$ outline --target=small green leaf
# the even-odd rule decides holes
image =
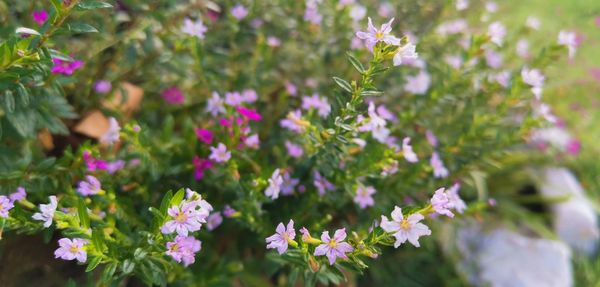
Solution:
[[[85,271],[85,272],[89,272],[95,269],[100,263],[102,259],[102,256],[93,256],[95,257],[91,257],[91,259],[87,262],[89,262],[87,267]]]
[[[99,1],[95,1],[90,0],[86,1],[82,1],[78,4],[77,5],[78,8],[85,10],[89,10],[106,8],[110,8],[114,7],[110,4],[105,2]]]
[[[62,53],[56,50],[52,49],[48,49],[49,53],[52,58],[61,59],[59,60],[71,62],[75,61],[73,58],[68,55]]]
[[[170,189],[164,196],[162,202],[161,200],[160,208],[160,212],[163,216],[166,215],[167,211],[169,207],[169,204],[173,196],[173,193]]]
[[[77,209],[78,209],[78,214],[80,222],[80,225],[81,223],[82,227],[86,229],[90,227],[90,221],[88,212],[84,202],[83,198],[79,198]]]
[[[110,282],[112,279],[117,267],[117,263],[115,262],[111,262],[113,263],[108,264],[104,270],[102,274],[102,281],[105,282]]]
[[[360,95],[364,97],[369,96],[379,96],[383,95],[383,93],[382,91],[370,90],[365,90],[360,93]]]
[[[170,206],[177,205],[183,200],[185,193],[184,189],[182,188],[176,193],[170,201]]]
[[[351,63],[354,67],[359,73],[363,74],[365,71],[364,67],[361,62],[352,55],[349,53],[347,53],[348,58]]]
[[[88,24],[82,23],[75,23],[71,24],[67,24],[63,27],[67,30],[74,33],[95,33],[99,31],[94,27]]]
[[[10,113],[14,112],[15,108],[15,100],[13,94],[10,90],[7,90],[4,94],[4,106],[6,110],[6,112]]]
[[[17,34],[22,34],[33,35],[40,36],[41,34],[37,31],[33,29],[24,27],[20,27],[15,30],[16,35]]]
[[[352,93],[352,88],[350,84],[346,81],[343,79],[337,77],[333,77],[333,79],[339,87],[340,87],[344,90],[350,93]]]
[[[29,105],[30,99],[29,95],[26,88],[21,83],[17,83],[17,89],[16,89],[19,101],[22,106],[26,107]]]
[[[129,274],[130,273],[134,270],[135,266],[135,263],[128,259],[126,259],[123,263],[121,267],[121,271],[125,274]]]

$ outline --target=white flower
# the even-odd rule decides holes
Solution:
[[[417,59],[418,57],[418,53],[416,53],[416,47],[415,45],[411,43],[407,43],[407,44],[399,48],[397,53],[395,54],[393,58],[393,62],[394,66],[397,66],[402,64],[407,59]]]
[[[109,127],[107,131],[101,136],[100,141],[101,142],[107,144],[112,144],[119,141],[119,133],[121,129],[118,122],[114,117],[110,117],[109,120]]]
[[[210,147],[211,153],[209,157],[209,159],[213,160],[216,162],[227,162],[231,157],[231,152],[226,150],[228,149],[227,148],[223,143],[219,143],[217,147]]]
[[[418,161],[418,158],[416,154],[413,150],[411,145],[410,144],[410,137],[405,137],[403,140],[402,148],[402,152],[405,159],[409,162],[414,163]]]
[[[199,18],[196,22],[195,20],[195,22],[188,18],[186,18],[185,17],[183,26],[181,29],[182,32],[189,35],[194,36],[195,36],[200,39],[204,39],[204,34],[207,30],[206,26],[205,26]]]
[[[576,34],[574,32],[564,31],[564,30],[559,32],[558,39],[558,44],[562,45],[567,46],[569,55],[569,58],[573,58],[575,56],[576,50],[578,45],[577,44]]]
[[[526,26],[531,28],[535,30],[539,30],[540,26],[541,28],[541,24],[540,19],[534,16],[529,16],[526,21]]]
[[[41,221],[44,221],[43,227],[48,228],[52,223],[53,219],[57,206],[57,200],[56,196],[49,196],[50,203],[48,204],[40,204],[39,208],[41,212],[42,213],[35,213],[32,217],[33,219]]]
[[[426,93],[431,83],[431,78],[427,72],[422,70],[415,76],[406,76],[406,82],[404,88],[407,92],[418,95],[422,95]]]
[[[502,46],[503,40],[506,35],[506,31],[507,32],[505,27],[502,23],[498,22],[493,22],[495,23],[490,24],[488,28],[488,34],[491,38],[491,41],[499,46]]]
[[[537,69],[531,69],[531,70],[526,67],[524,67],[521,72],[521,77],[522,75],[523,82],[531,86],[532,87],[532,91],[538,101],[541,97],[542,89],[544,84],[545,78],[543,74]]]
[[[396,205],[391,214],[392,222],[387,217],[382,215],[381,220],[381,228],[387,232],[394,232],[393,236],[394,236],[396,240],[393,246],[396,248],[407,241],[407,240],[416,247],[420,247],[419,240],[418,242],[419,237],[431,235],[431,230],[425,225],[419,222],[425,217],[418,213],[412,214],[406,218],[404,218],[401,208]]]

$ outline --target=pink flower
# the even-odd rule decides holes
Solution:
[[[55,74],[71,75],[73,74],[75,70],[79,69],[83,64],[83,62],[79,60],[76,60],[71,62],[62,60],[57,58],[53,58],[52,60],[54,65],[53,66],[51,70],[52,73]]]
[[[108,163],[105,161],[97,159],[91,156],[91,153],[88,151],[84,151],[82,155],[84,161],[85,161],[87,168],[89,171],[102,170],[107,170],[108,168]]]
[[[294,158],[300,158],[303,154],[303,148],[299,145],[297,145],[289,141],[285,141],[285,146],[289,155]]]
[[[187,236],[177,235],[173,241],[167,242],[166,247],[167,249],[166,254],[172,257],[176,262],[183,263],[186,267],[195,262],[195,254],[201,250],[201,241],[197,240],[192,236]]]
[[[449,210],[454,207],[451,203],[447,193],[446,194],[445,188],[438,188],[440,189],[436,190],[434,195],[433,196],[430,201],[433,208],[436,212],[436,213],[448,216],[449,217],[454,217],[454,214]]]
[[[490,24],[488,28],[488,34],[490,37],[492,42],[498,45],[498,46],[502,46],[504,37],[505,37],[507,32],[505,27],[502,23],[498,22],[493,22],[495,23]]]
[[[396,240],[393,246],[396,248],[407,241],[407,240],[416,247],[420,247],[418,239],[422,236],[427,236],[431,235],[431,230],[425,225],[419,222],[424,219],[424,216],[418,213],[412,214],[405,219],[400,208],[396,205],[391,214],[392,220],[391,222],[386,216],[381,216],[381,227],[387,232],[392,232]]]
[[[65,260],[73,260],[75,259],[81,263],[85,263],[87,260],[87,254],[85,250],[85,245],[87,245],[87,240],[78,238],[71,239],[67,238],[63,238],[58,241],[60,247],[54,252],[55,258],[59,258]]]
[[[241,95],[243,102],[247,103],[251,103],[255,102],[258,98],[257,92],[255,90],[251,89],[246,89],[242,91]]]
[[[368,28],[366,32],[360,31],[357,32],[356,35],[359,39],[365,40],[366,45],[368,50],[373,51],[373,47],[379,42],[383,42],[390,45],[396,45],[396,46],[400,44],[400,39],[390,34],[392,30],[391,26],[394,20],[394,17],[388,22],[382,25],[380,29],[375,28],[370,17],[368,19]]]
[[[317,0],[307,0],[306,3],[306,7],[304,15],[304,20],[316,25],[320,24],[322,20],[322,16],[323,15],[319,14],[317,3],[318,3]]]
[[[13,202],[20,201],[25,199],[27,195],[25,188],[18,186],[16,192],[15,192],[9,195],[9,198],[11,202]],[[0,205],[0,210],[2,210],[1,203]]]
[[[304,131],[305,127],[302,123],[302,115],[300,110],[295,110],[295,111],[288,113],[288,114],[286,118],[281,120],[280,122],[280,126],[284,128],[288,129],[296,133],[301,133]]]
[[[402,148],[402,152],[405,159],[409,162],[413,163],[418,162],[418,158],[416,154],[413,150],[411,145],[410,144],[410,137],[405,137],[403,140]]]
[[[558,39],[558,44],[566,46],[568,48],[569,58],[571,58],[572,59],[575,55],[577,48],[578,44],[576,32],[572,32],[563,30],[559,32]]]
[[[262,120],[262,116],[255,110],[257,109],[250,109],[240,106],[238,107],[237,108],[237,112],[241,114],[246,120],[255,121],[260,121]]]
[[[161,93],[161,95],[165,101],[166,101],[170,104],[183,104],[185,100],[184,96],[181,90],[174,86],[168,88]]]
[[[217,147],[210,147],[211,153],[209,157],[212,160],[219,163],[227,162],[231,157],[231,152],[227,150],[227,148],[223,143],[219,143]]]
[[[323,196],[327,191],[331,191],[335,190],[335,185],[334,185],[325,178],[317,171],[315,171],[314,174],[314,179],[313,183],[317,189],[319,194],[319,195]]]
[[[572,155],[576,155],[580,152],[581,148],[581,143],[579,140],[575,139],[572,139],[568,142],[567,147],[567,152]]]
[[[194,175],[195,179],[200,181],[203,177],[204,171],[213,167],[215,165],[214,164],[211,160],[207,159],[203,159],[197,156],[194,156],[192,160],[193,165],[195,170]]]
[[[229,105],[230,106],[236,107],[240,105],[244,102],[244,99],[240,93],[236,91],[232,92],[226,92],[225,95],[225,104]]]
[[[460,197],[458,194],[458,192],[461,186],[460,183],[456,183],[449,189],[448,189],[446,193],[449,201],[450,206],[459,213],[462,214],[467,207],[465,203]]]
[[[426,93],[431,83],[431,78],[427,72],[422,70],[415,76],[406,76],[406,83],[404,88],[407,92],[418,95],[422,95]]]
[[[41,212],[35,213],[33,214],[32,219],[42,221],[44,221],[43,227],[48,228],[52,223],[55,212],[57,208],[57,200],[56,196],[49,196],[50,203],[48,204],[40,204],[39,208]]]
[[[84,196],[94,195],[99,193],[102,190],[100,181],[95,177],[91,175],[87,175],[83,181],[80,181],[77,190],[77,192]]]
[[[244,139],[244,145],[245,145],[250,148],[254,149],[258,149],[260,144],[260,140],[258,134],[254,134]]]
[[[208,129],[196,128],[195,131],[197,138],[202,142],[206,144],[211,144],[213,140],[214,136],[212,132],[209,130]]]
[[[114,144],[114,143],[119,141],[121,128],[118,122],[114,117],[110,117],[109,120],[109,127],[107,131],[100,137],[100,142],[107,144]]]
[[[216,212],[212,213],[208,216],[206,225],[208,230],[211,231],[215,229],[222,223],[223,219],[221,212]]]
[[[415,45],[411,43],[407,43],[407,44],[399,48],[397,52],[394,56],[393,58],[393,62],[394,66],[402,65],[404,63],[408,60],[413,60],[418,58],[418,53],[416,53],[416,47]]]
[[[434,152],[431,157],[430,164],[431,165],[433,169],[434,177],[439,178],[444,178],[448,176],[449,175],[449,171],[447,169],[444,165],[437,152]]]
[[[14,206],[13,202],[7,197],[3,195],[0,195],[0,218],[8,218],[9,212]]]
[[[296,234],[294,228],[294,221],[290,220],[286,228],[283,223],[279,223],[276,229],[276,233],[271,236],[266,238],[267,249],[277,249],[277,251],[280,255],[286,252],[288,248],[288,243],[290,240],[294,240]]]
[[[543,74],[537,69],[529,69],[526,67],[524,67],[521,72],[521,74],[523,82],[531,86],[532,87],[532,91],[535,96],[538,100],[541,98],[542,89],[544,84],[545,78]]]
[[[287,81],[285,84],[285,86],[287,93],[291,95],[291,96],[295,96],[297,93],[297,87],[291,82]]]
[[[206,110],[214,116],[225,113],[224,101],[223,100],[219,95],[217,92],[213,92],[211,98],[208,99],[207,104]]]
[[[208,216],[211,208],[207,208],[204,206],[197,207],[205,201],[200,198],[200,202],[190,202],[184,201],[179,204],[170,207],[167,212],[171,220],[166,221],[161,228],[161,232],[164,234],[169,234],[175,232],[180,235],[187,236],[189,232],[194,232],[200,230],[203,223],[206,223],[206,219]]]
[[[438,143],[438,140],[434,133],[430,130],[427,130],[426,133],[426,138],[429,143],[432,147],[437,147]]]
[[[194,36],[202,40],[205,36],[204,34],[206,33],[207,29],[199,18],[196,22],[195,20],[195,22],[188,18],[185,18],[184,21],[183,25],[181,29],[182,32],[191,36]]]
[[[321,97],[316,93],[311,96],[304,96],[302,99],[302,108],[305,110],[309,110],[313,108],[317,109],[320,116],[324,118],[328,116],[331,111],[331,107],[326,98],[322,97]]]
[[[281,46],[281,40],[278,38],[273,36],[269,36],[268,38],[267,36],[267,45],[274,48],[277,47]]]
[[[241,20],[247,16],[249,12],[248,11],[243,5],[239,4],[238,4],[231,9],[231,13],[237,20]]]
[[[269,185],[268,186],[265,190],[264,192],[266,196],[274,200],[278,198],[281,190],[281,187],[283,183],[283,179],[280,173],[279,169],[276,169],[268,180]]]
[[[330,237],[328,231],[324,231],[321,236],[321,240],[324,243],[316,247],[314,254],[316,256],[321,256],[325,255],[328,259],[330,266],[334,264],[337,258],[347,259],[346,253],[351,252],[354,250],[351,245],[342,241],[347,237],[345,229],[346,228],[335,230],[333,239]]]
[[[298,185],[299,181],[298,179],[294,178],[292,178],[289,172],[285,171],[282,176],[283,180],[282,184],[281,185],[281,194],[284,195],[290,195],[294,193],[294,188]]]
[[[356,194],[354,198],[354,202],[358,204],[361,209],[364,209],[369,206],[373,206],[374,204],[374,200],[372,196],[372,195],[376,193],[375,187],[369,186],[364,187],[366,186],[359,185],[357,189],[356,190]]]
[[[101,94],[105,94],[111,91],[112,87],[112,85],[109,81],[103,80],[97,80],[94,85],[94,89],[97,93]]]
[[[41,26],[42,25],[47,21],[48,17],[48,13],[44,10],[39,10],[37,11],[33,11],[31,15],[33,19],[34,22]]]

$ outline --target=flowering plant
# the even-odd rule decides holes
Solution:
[[[462,18],[483,11],[478,4],[464,10],[438,1],[406,3],[370,1],[266,1],[115,1],[54,0],[30,5],[20,2],[11,8],[10,32],[2,31],[0,49],[0,84],[3,88],[0,182],[0,233],[9,239],[19,233],[40,234],[55,246],[54,257],[77,262],[98,276],[75,278],[113,284],[138,280],[149,285],[232,285],[235,280],[256,285],[335,284],[365,277],[386,284],[378,270],[400,258],[410,266],[410,256],[439,252],[444,228],[492,213],[495,203],[484,184],[485,176],[524,163],[523,154],[529,154],[540,163],[550,159],[529,139],[535,129],[558,121],[543,99],[544,69],[562,54],[573,56],[578,45],[566,31],[537,55],[522,46],[515,52],[515,40],[533,31],[531,27],[511,32],[500,22],[493,22],[482,29]],[[421,282],[433,284],[443,276],[439,273]]]

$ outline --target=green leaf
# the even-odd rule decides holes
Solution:
[[[19,101],[22,106],[26,107],[29,105],[30,99],[29,94],[27,91],[27,90],[23,84],[19,83],[17,83],[17,89],[16,89]]]
[[[83,198],[79,198],[77,209],[78,209],[78,214],[80,222],[81,226],[86,229],[90,227],[90,221],[86,206]]]
[[[71,32],[76,33],[95,33],[99,31],[94,27],[88,24],[82,23],[74,23],[72,24],[68,24],[64,25],[64,29]]]
[[[104,238],[102,229],[96,228],[92,230],[92,243],[96,250],[102,253],[103,253],[105,248],[104,245]]]
[[[108,264],[104,270],[102,274],[102,281],[105,282],[109,282],[111,281],[116,270],[118,264],[115,262],[111,262],[113,263]]]
[[[6,111],[6,112],[10,113],[14,112],[15,108],[15,100],[13,94],[10,90],[6,90],[4,94],[4,107]]]
[[[34,111],[30,109],[25,109],[27,110],[16,111],[12,113],[6,114],[6,118],[8,121],[17,132],[21,136],[26,138],[35,136],[35,127],[36,117]]]
[[[173,196],[173,193],[170,189],[164,196],[162,201],[160,205],[160,212],[163,216],[166,215],[168,208],[170,207],[169,204]]]
[[[126,259],[123,263],[121,267],[121,271],[125,274],[129,274],[130,273],[134,270],[135,266],[135,262],[130,261],[132,260]]]
[[[352,93],[352,88],[350,84],[346,81],[345,80],[338,77],[333,77],[333,79],[339,87],[340,87],[344,90],[350,93]]]
[[[183,200],[185,193],[184,189],[182,188],[176,193],[170,201],[170,206],[177,205]]]
[[[73,58],[68,55],[62,53],[56,50],[52,49],[48,49],[49,52],[51,57],[54,58],[59,59],[63,61],[66,61],[71,62],[75,61]]]
[[[85,10],[89,10],[106,8],[110,8],[114,7],[110,4],[105,2],[99,1],[93,1],[90,0],[86,1],[82,1],[78,4],[77,5],[78,8]]]
[[[364,97],[371,96],[379,96],[383,95],[383,93],[382,91],[370,90],[365,90],[360,93],[360,95]]]
[[[40,36],[41,34],[37,31],[33,29],[24,27],[20,27],[15,30],[16,35],[17,34],[21,34],[32,35]]]
[[[102,256],[92,256],[88,262],[89,262],[87,267],[85,271],[85,272],[89,272],[95,269],[100,263],[102,259]]]
[[[347,56],[349,60],[354,67],[359,73],[363,74],[365,71],[364,67],[361,62],[352,55],[349,53],[347,53]]]

